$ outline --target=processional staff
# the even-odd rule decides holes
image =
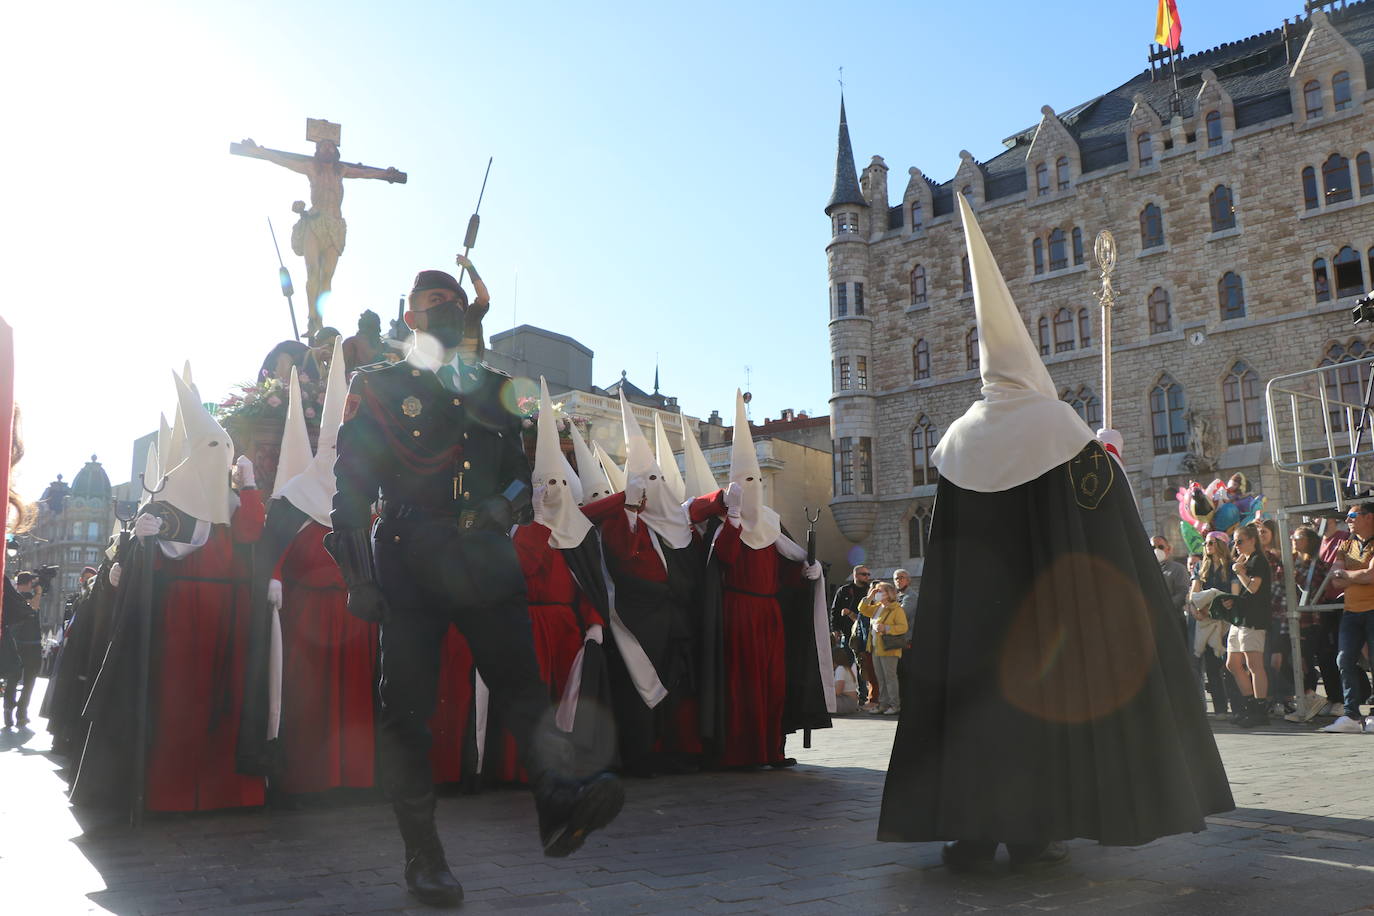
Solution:
[[[1094,294],[1101,304],[1103,423],[1104,429],[1113,429],[1112,404],[1112,312],[1116,293],[1112,283],[1112,274],[1116,265],[1117,253],[1115,240],[1110,230],[1103,229],[1097,234],[1094,245],[1094,255],[1099,267],[1101,286]]]

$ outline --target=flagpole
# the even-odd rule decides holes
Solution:
[[[1112,282],[1112,274],[1116,265],[1116,244],[1111,230],[1103,229],[1097,235],[1094,245],[1094,253],[1100,272],[1101,287],[1095,294],[1101,305],[1102,386],[1103,400],[1103,428],[1113,429],[1112,402],[1112,311],[1116,294]]]

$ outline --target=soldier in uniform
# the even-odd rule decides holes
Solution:
[[[405,846],[407,889],[425,903],[454,906],[462,900],[462,888],[449,870],[435,827],[428,721],[435,707],[442,637],[452,622],[461,631],[517,745],[534,791],[544,854],[564,857],[579,848],[589,831],[605,826],[618,814],[625,794],[616,776],[606,773],[575,781],[570,744],[553,726],[553,710],[534,655],[523,574],[508,533],[514,521],[528,511],[531,472],[522,447],[510,378],[481,362],[481,320],[488,307],[487,290],[464,256],[457,262],[471,273],[477,295],[471,307],[455,278],[439,270],[421,271],[415,279],[404,321],[418,333],[404,362],[360,370],[351,384],[339,436],[330,548],[345,578],[350,613],[381,623],[381,713],[379,753],[382,787],[393,805]],[[371,510],[380,490],[383,508],[374,528]]]

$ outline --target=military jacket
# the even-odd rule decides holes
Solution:
[[[517,411],[511,377],[483,363],[463,366],[455,380],[457,390],[449,390],[434,372],[403,361],[359,369],[351,382],[338,438],[335,470],[337,486],[331,519],[335,529],[367,528],[379,492],[389,510],[401,507],[441,516],[459,517],[501,493],[515,480],[530,481],[530,470],[521,439],[522,420]]]

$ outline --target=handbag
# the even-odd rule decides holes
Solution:
[[[882,648],[887,651],[900,650],[906,648],[907,638],[907,634],[898,634],[884,633],[879,634],[882,642]]]

